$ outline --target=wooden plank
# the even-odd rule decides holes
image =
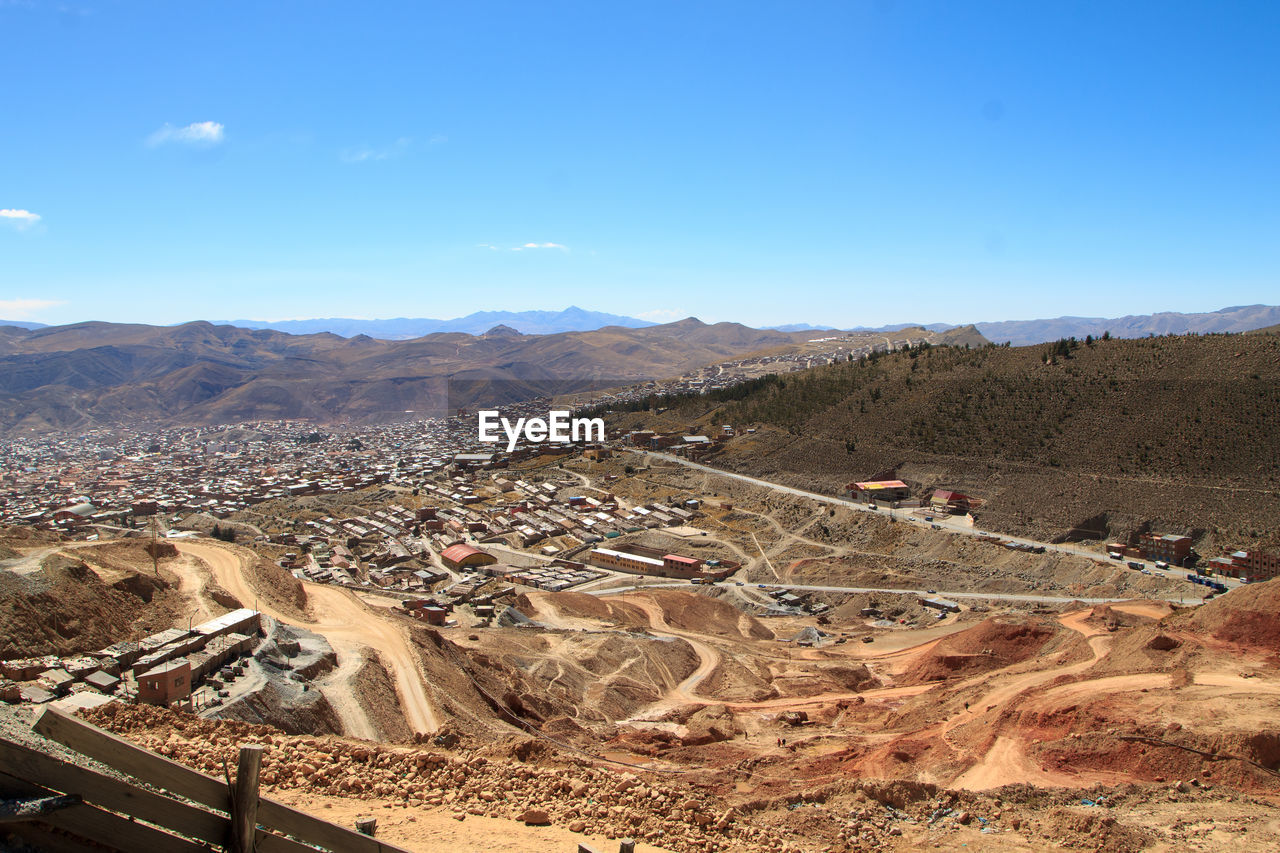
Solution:
[[[221,846],[229,835],[230,822],[226,817],[160,795],[122,781],[36,751],[28,747],[0,739],[0,765],[21,778],[53,790],[87,792],[91,802],[108,810],[157,824],[185,836]],[[314,853],[314,848],[258,828],[256,841],[258,853]],[[6,788],[7,777],[0,773],[0,788]]]
[[[8,828],[6,830],[23,842],[45,853],[102,853],[102,847],[87,840],[55,832],[49,828],[35,824],[19,824]]]
[[[207,853],[215,848],[131,820],[87,804],[83,804],[54,813],[43,818],[41,822],[88,838],[101,844],[130,853],[141,851],[162,851],[176,853]]]
[[[154,793],[119,780],[42,753],[23,745],[0,739],[0,764],[6,772],[53,790],[84,795],[91,803],[113,811],[167,827],[183,835],[218,845],[225,843],[231,825],[227,818]]]
[[[263,750],[262,745],[243,745],[239,750],[237,772],[231,804],[231,816],[232,826],[231,847],[232,853],[255,853],[255,831],[259,799],[259,774]]]
[[[55,827],[122,853],[137,853],[141,851],[162,851],[168,853],[208,853],[215,849],[131,820],[88,804],[84,803],[40,817],[40,824]],[[6,786],[29,796],[50,795],[50,790],[6,774]]]
[[[77,794],[74,795],[63,795],[32,797],[0,801],[0,823],[13,823],[29,821],[44,815],[82,802],[82,798]]]
[[[50,707],[46,707],[34,726],[36,731],[77,751],[148,783],[221,811],[229,810],[229,793],[223,782],[141,748],[109,732]],[[259,801],[258,818],[259,825],[337,853],[412,853],[404,848],[338,826],[263,796]]]

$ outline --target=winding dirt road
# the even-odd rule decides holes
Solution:
[[[359,669],[350,661],[354,657],[363,658],[368,647],[376,649],[393,678],[402,709],[411,728],[416,732],[435,732],[440,726],[439,720],[428,697],[426,684],[406,630],[374,612],[351,592],[337,587],[307,583],[306,590],[311,618],[300,625],[324,637],[339,655],[339,669],[346,677]],[[179,550],[206,562],[216,582],[248,606],[255,602],[263,613],[288,624],[298,624],[297,617],[284,614],[263,603],[246,578],[241,558],[229,550],[203,542],[180,541],[174,543]],[[337,711],[345,717],[353,715],[354,709],[339,699]],[[352,720],[353,730],[369,732],[368,723]]]

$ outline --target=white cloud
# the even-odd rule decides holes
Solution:
[[[27,299],[15,299],[13,300],[0,300],[0,318],[8,320],[26,320],[34,314],[48,308],[64,304],[66,302],[55,300]]]
[[[518,252],[527,250],[548,249],[556,249],[565,252],[571,251],[567,245],[551,242],[528,242],[517,246],[506,247],[506,251]],[[476,248],[482,248],[494,251],[504,251],[503,247],[487,243],[476,244]]]
[[[512,251],[520,251],[528,249],[558,249],[564,251],[569,251],[569,248],[565,245],[552,242],[547,242],[539,243],[529,242],[517,247],[512,247]]]
[[[167,123],[148,138],[147,143],[152,147],[172,142],[200,146],[211,146],[221,143],[225,137],[225,129],[223,124],[211,121],[193,123],[182,127],[176,127]]]
[[[42,219],[40,215],[24,209],[0,209],[0,221],[11,225],[21,230],[35,224]]]
[[[355,163],[385,160],[400,156],[408,149],[412,140],[406,137],[401,137],[390,145],[377,148],[367,146],[355,149],[344,150],[340,155],[343,162]]]

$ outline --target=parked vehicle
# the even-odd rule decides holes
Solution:
[[[1130,569],[1137,570],[1142,570],[1143,568],[1142,563],[1134,561],[1130,561],[1126,564]]]

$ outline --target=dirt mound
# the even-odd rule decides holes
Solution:
[[[0,525],[0,544],[9,547],[22,547],[27,548],[40,545],[51,545],[62,541],[62,536],[58,532],[17,525]]]
[[[662,609],[666,622],[673,628],[738,639],[774,639],[774,633],[755,618],[742,612],[727,602],[693,593],[673,590],[656,590],[646,594]]]
[[[371,649],[355,677],[353,692],[377,730],[379,741],[406,742],[412,739],[413,732],[409,727],[396,692],[394,682],[378,653]]]
[[[1053,622],[1039,621],[1009,621],[999,618],[987,619],[972,628],[944,638],[920,657],[909,667],[901,680],[902,684],[916,684],[987,672],[1027,660],[1037,655],[1057,632],[1057,626]]]
[[[1280,578],[1239,588],[1198,608],[1188,621],[1190,629],[1204,633],[1216,640],[1254,651],[1264,652],[1279,657],[1280,641]]]
[[[1110,631],[1115,631],[1119,629],[1149,623],[1155,620],[1151,617],[1122,610],[1115,609],[1108,605],[1100,604],[1093,607],[1088,617],[1084,619],[1085,624]]]
[[[562,617],[593,620],[608,625],[627,628],[649,628],[649,620],[646,614],[638,608],[618,599],[606,600],[590,594],[567,591],[568,592],[540,593],[540,600]],[[541,608],[531,600],[528,594],[522,594],[515,599],[515,609],[534,620],[540,619]]]
[[[433,631],[414,632],[422,665],[435,694],[433,699],[462,729],[490,732],[505,725],[542,727],[559,718],[569,718],[580,726],[605,727],[659,700],[696,669],[699,657],[688,643],[680,639],[619,632],[554,631],[506,631],[490,633],[484,650],[460,647]]]
[[[155,559],[160,559],[177,557],[179,553],[177,548],[173,543],[159,540],[154,542],[148,542],[145,547],[146,553]]]
[[[1097,772],[1122,774],[1130,778],[1159,782],[1195,779],[1195,787],[1206,783],[1226,785],[1238,790],[1274,794],[1277,788],[1276,772],[1280,756],[1280,732],[1273,731],[1208,734],[1183,730],[1144,733],[1139,722],[1123,719],[1106,708],[1090,709],[1097,721],[1109,723],[1109,731],[1085,731],[1033,747],[1037,759],[1045,766],[1063,773]]]
[[[772,674],[767,666],[749,660],[745,661],[726,656],[721,658],[712,671],[697,687],[700,694],[726,701],[749,702],[775,698],[780,694],[772,684]]]
[[[213,712],[213,717],[269,726],[291,734],[339,734],[344,731],[343,724],[336,712],[320,690],[303,689],[303,685],[282,679],[269,681],[260,689]]]
[[[124,574],[113,584],[108,584],[85,562],[57,555],[46,558],[40,570],[24,577],[0,571],[0,659],[94,651],[119,641],[138,639],[173,625],[184,602],[162,579],[133,573]]]
[[[1085,848],[1104,853],[1137,853],[1150,845],[1152,838],[1150,834],[1137,827],[1118,822],[1115,817],[1105,813],[1084,812],[1074,809],[1060,808],[1051,812],[1046,819],[1045,835],[1063,840],[1072,846]]]

